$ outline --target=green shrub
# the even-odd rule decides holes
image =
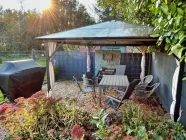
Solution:
[[[30,97],[31,98],[26,99],[22,97],[15,100],[17,104],[13,105],[9,104],[4,104],[0,106],[0,112],[1,116],[0,117],[2,126],[9,132],[10,136],[14,138],[17,137],[23,137],[21,138],[26,139],[30,138],[34,140],[43,139],[47,140],[48,139],[67,139],[71,137],[70,132],[71,128],[76,124],[80,125],[81,126],[86,126],[90,121],[90,116],[87,112],[83,112],[77,109],[73,103],[69,104],[63,103],[63,100],[59,99],[48,98],[46,97],[44,92],[39,92]]]
[[[91,123],[96,125],[96,127],[100,130],[98,130],[93,134],[96,136],[102,139],[107,136],[108,136],[108,133],[106,129],[105,120],[107,116],[107,114],[103,111],[105,110],[101,110],[101,111],[94,115],[93,116],[93,121],[92,119]]]
[[[55,80],[58,80],[59,79],[60,71],[59,67],[58,66],[54,66],[54,68]]]
[[[172,121],[167,115],[161,116],[156,113],[156,112],[148,110],[142,110],[144,109],[131,101],[125,101],[123,108],[122,123],[119,124],[117,123],[112,126],[108,127],[106,127],[105,121],[107,114],[103,113],[102,111],[97,115],[93,117],[93,121],[99,129],[96,133],[96,136],[102,139],[109,140],[113,139],[122,140],[129,139],[128,135],[129,137],[130,135],[130,139],[139,140],[153,140],[151,139],[159,140],[163,140],[163,139],[167,140],[171,139],[180,140],[185,140],[186,138],[186,132],[181,124]],[[100,115],[100,114],[104,114],[105,115]],[[96,120],[95,122],[95,118],[97,118]]]

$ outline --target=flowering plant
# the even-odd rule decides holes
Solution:
[[[8,131],[10,135],[18,136],[21,134],[19,133],[24,133],[28,132],[31,138],[33,137],[34,126],[37,124],[38,118],[47,112],[53,104],[57,101],[59,100],[51,98],[46,98],[45,93],[40,91],[31,96],[30,98],[26,99],[22,97],[19,98],[15,100],[16,104],[15,105],[9,104],[6,103],[0,106],[0,118],[2,126]]]
[[[83,140],[84,135],[85,131],[85,130],[78,125],[74,125],[72,129],[71,130],[71,135],[73,139],[74,140]]]
[[[15,105],[9,104],[4,104],[0,106],[0,117],[2,126],[7,130],[10,136],[9,140],[14,138],[31,139],[69,139],[72,137],[76,140],[82,140],[85,134],[86,139],[87,137],[84,130],[79,125],[85,127],[90,126],[90,119],[91,117],[89,113],[78,110],[74,104],[70,102],[66,102],[60,98],[58,99],[50,98],[46,97],[45,93],[40,91],[36,93],[29,98],[25,99],[26,98],[21,97],[15,100],[16,104]]]

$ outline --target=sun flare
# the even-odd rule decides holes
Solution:
[[[42,11],[49,9],[51,6],[51,0],[41,0],[42,2],[41,4],[40,2],[39,10]]]

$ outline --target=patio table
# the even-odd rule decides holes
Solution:
[[[101,98],[102,90],[109,87],[124,88],[126,88],[129,84],[129,83],[128,79],[126,75],[103,75],[103,77],[99,84],[99,104],[101,107]]]

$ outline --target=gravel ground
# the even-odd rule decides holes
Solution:
[[[99,106],[98,101],[98,96],[99,96],[98,92],[98,88],[96,88],[96,97],[94,102],[94,100],[91,91],[90,93],[82,94],[80,95],[79,99],[77,98],[80,90],[79,89],[77,85],[74,82],[70,81],[64,81],[60,82],[56,82],[55,85],[52,95],[55,98],[63,97],[67,102],[70,99],[75,101],[77,106],[82,110],[85,111],[87,111],[93,114],[96,113],[102,109],[103,108]],[[114,110],[109,108],[109,109],[106,110],[106,112],[111,112]],[[102,103],[104,106],[104,96],[102,96]],[[81,88],[82,86],[82,82],[80,82]]]
[[[61,81],[63,82],[59,82],[55,83],[54,91],[52,96],[56,98],[62,97],[63,98],[67,101],[70,99],[75,101],[77,106],[82,110],[87,111],[93,114],[94,114],[101,110],[103,108],[99,106],[98,101],[98,96],[99,96],[98,92],[98,88],[96,88],[96,96],[95,101],[93,100],[92,93],[81,94],[81,95],[78,101],[77,99],[77,95],[78,95],[80,90],[79,89],[76,84],[71,81]],[[130,99],[128,99],[134,102],[146,110],[153,110],[157,112],[159,113],[157,114],[163,114],[165,113],[162,109],[160,105],[154,97],[147,98],[149,99],[145,101],[144,100],[142,101],[137,99],[132,95]],[[104,97],[105,93],[107,95],[115,96],[118,95],[113,91],[115,90],[109,90],[102,94],[102,105],[104,106]],[[110,113],[114,111],[112,108],[110,108],[105,111],[108,113]],[[118,111],[119,112],[121,112],[123,108],[122,105],[121,106]],[[80,82],[81,86],[82,88],[82,82]]]

